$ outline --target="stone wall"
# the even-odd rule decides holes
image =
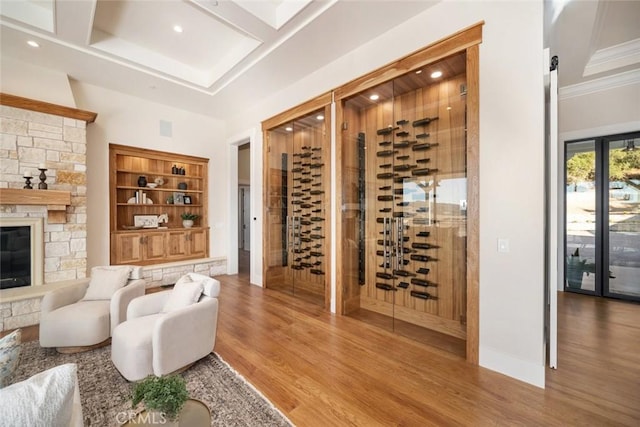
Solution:
[[[47,215],[46,206],[20,205],[0,205],[0,217],[44,217],[44,284],[82,278],[86,276],[87,259],[86,246],[86,122],[69,118],[6,106],[0,106],[0,188],[23,188],[25,172],[34,176],[33,187],[37,188],[38,165],[46,165],[48,190],[62,190],[71,192],[71,204],[66,211],[66,224],[50,224],[46,221]]]

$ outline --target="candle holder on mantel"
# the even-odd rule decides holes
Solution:
[[[34,177],[30,176],[23,176],[23,177],[25,180],[25,184],[23,188],[24,189],[33,189],[31,181],[31,179]]]
[[[48,169],[44,168],[39,168],[40,172],[39,178],[41,182],[38,185],[38,189],[43,190],[49,189],[48,188],[48,186],[45,181],[47,177],[45,173]]]

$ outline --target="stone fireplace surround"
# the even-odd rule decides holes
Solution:
[[[35,101],[0,93],[0,189],[22,189],[25,182],[24,175],[28,172],[33,175],[32,186],[37,189],[38,167],[44,164],[46,169],[48,189],[53,197],[55,191],[69,192],[70,196],[70,205],[54,206],[46,204],[46,200],[20,203],[15,197],[0,196],[0,218],[43,218],[44,231],[43,285],[24,288],[8,289],[0,292],[1,330],[38,323],[39,301],[43,293],[56,287],[85,277],[87,266],[86,237],[86,125],[95,120],[95,113]],[[23,190],[26,198],[32,198],[37,192],[33,190]],[[59,216],[50,215],[51,209],[58,209]]]
[[[0,291],[0,332],[7,330],[38,324],[41,298],[47,291],[66,286],[86,279],[87,270],[86,185],[86,126],[96,119],[95,113],[0,93],[0,218],[43,218],[44,228],[44,285]],[[59,205],[4,203],[1,191],[5,189],[22,189],[24,185],[24,172],[30,170],[34,175],[42,162],[48,167],[47,176],[48,192],[58,191],[71,193],[69,206]],[[181,276],[192,271],[213,276],[226,273],[226,257],[218,257],[154,265],[143,267],[143,277],[148,288],[173,284]],[[33,187],[37,188],[38,179],[33,178]]]

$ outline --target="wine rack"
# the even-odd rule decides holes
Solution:
[[[342,165],[343,174],[342,191],[341,245],[342,251],[342,309],[344,313],[381,322],[400,321],[445,333],[461,339],[466,339],[467,253],[467,204],[466,89],[466,63],[463,55],[455,55],[442,61],[445,74],[441,79],[431,79],[428,69],[419,74],[412,72],[354,94],[340,97]]]
[[[291,215],[287,216],[286,237],[286,242],[285,246],[289,252],[293,252],[293,257],[291,268],[295,270],[305,270],[314,275],[325,275],[324,260],[325,219],[322,215],[324,211],[323,206],[324,190],[322,190],[322,174],[324,166],[321,147],[301,146],[301,152],[293,154],[292,180],[293,184],[290,194],[292,209]]]

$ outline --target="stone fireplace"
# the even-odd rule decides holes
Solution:
[[[39,301],[45,292],[61,284],[86,277],[87,263],[86,236],[86,124],[96,119],[94,113],[17,97],[0,93],[0,191],[0,227],[10,223],[39,222],[43,225],[38,229],[35,244],[40,250],[30,250],[31,262],[36,266],[31,286],[0,290],[0,312],[2,316],[1,330],[38,323]],[[37,190],[39,168],[46,167],[48,190]],[[23,189],[27,174],[35,177],[32,181],[33,189]]]

